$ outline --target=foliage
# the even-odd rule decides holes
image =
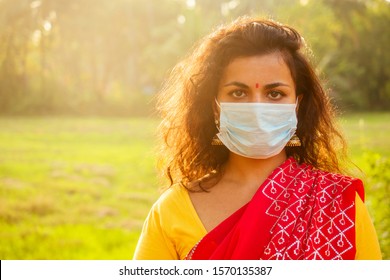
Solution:
[[[170,68],[185,54],[198,39],[220,23],[229,21],[241,15],[250,15],[270,17],[292,25],[302,32],[315,56],[314,61],[320,73],[325,73],[333,95],[340,105],[347,109],[390,109],[389,53],[386,48],[390,43],[386,31],[390,23],[390,2],[383,0],[291,0],[270,1],[264,0],[157,0],[148,1],[128,0],[67,0],[0,0],[0,114],[31,114],[148,115],[153,109],[153,95],[157,92]]]
[[[332,7],[335,15],[344,31],[337,34],[338,46],[333,58],[329,63],[328,73],[332,73],[338,76],[338,81],[334,83],[334,89],[336,94],[351,106],[354,105],[360,109],[368,109],[372,110],[389,109],[390,105],[390,69],[388,66],[390,62],[390,53],[383,47],[390,43],[387,29],[390,24],[390,6],[389,1],[358,1],[348,0],[344,1],[326,0],[324,2]]]
[[[366,160],[370,167],[367,171],[368,176],[367,181],[369,192],[367,196],[367,206],[370,211],[377,213],[374,217],[374,224],[377,231],[384,259],[390,259],[390,250],[389,252],[390,244],[390,192],[390,158],[387,158],[375,153],[369,153],[365,155]],[[374,209],[381,209],[381,211],[377,211]]]
[[[144,220],[151,206],[159,195],[153,154],[154,136],[157,120],[153,119],[97,118],[42,118],[9,117],[0,119],[0,218],[0,259],[131,259]],[[376,227],[384,258],[390,259],[389,233],[390,223],[390,189],[390,151],[388,147],[389,130],[389,114],[379,114],[359,114],[343,118],[341,124],[350,143],[352,160],[362,169],[366,190],[366,204]]]

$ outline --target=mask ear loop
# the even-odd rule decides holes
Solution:
[[[215,98],[215,103],[217,106],[218,107],[214,107],[214,119],[215,124],[218,131],[219,131],[220,127],[220,121],[219,121],[221,109],[220,103],[218,101],[216,97]],[[215,110],[216,110],[219,109],[219,114],[217,114],[217,112]]]
[[[215,101],[216,107],[214,104],[214,120],[216,127],[218,131],[219,133],[220,131],[220,125],[219,118],[221,110],[221,107],[217,99],[215,97]],[[224,145],[220,139],[219,139],[217,135],[214,135],[213,139],[212,137],[211,145],[214,146],[222,146]],[[219,110],[219,115],[218,117],[217,110]]]
[[[218,101],[216,97],[215,96],[214,102],[215,100],[215,104],[219,107],[217,108],[221,109],[220,103]]]

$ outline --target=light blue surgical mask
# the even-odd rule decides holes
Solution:
[[[220,127],[217,136],[226,147],[232,152],[245,157],[259,159],[263,159],[271,157],[281,152],[295,132],[297,127],[296,104],[255,103],[220,103]]]

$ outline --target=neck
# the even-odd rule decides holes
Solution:
[[[230,153],[229,158],[225,166],[224,173],[224,178],[230,181],[236,182],[240,185],[245,186],[253,186],[254,188],[258,188],[260,184],[264,182],[267,177],[271,174],[273,170],[282,164],[287,158],[285,151],[283,150],[282,152],[272,157],[265,159],[255,159],[243,157],[234,153]]]

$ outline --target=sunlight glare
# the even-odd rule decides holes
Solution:
[[[303,6],[306,6],[309,2],[309,0],[300,0],[300,4]]]
[[[177,22],[181,25],[185,23],[186,19],[184,15],[179,15],[177,18]]]
[[[35,30],[32,35],[32,41],[34,45],[38,46],[40,42],[42,36],[42,32],[39,30]]]
[[[35,9],[41,6],[41,4],[42,4],[40,0],[36,0],[38,1],[34,1],[30,4],[30,8],[32,9]]]
[[[196,5],[196,0],[186,0],[186,5],[188,9],[194,9]]]
[[[239,6],[240,2],[239,0],[232,0],[226,3],[222,3],[221,6],[221,12],[223,16],[227,16],[229,15],[231,10],[233,10],[237,7]]]
[[[45,21],[43,25],[44,30],[48,32],[52,29],[52,25],[49,21]]]

